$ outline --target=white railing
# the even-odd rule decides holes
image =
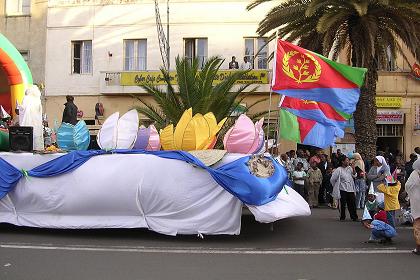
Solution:
[[[120,86],[120,84],[121,72],[104,72],[105,74],[104,81],[106,86]]]

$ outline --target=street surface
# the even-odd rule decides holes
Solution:
[[[411,250],[414,245],[411,227],[399,226],[395,243],[389,246],[363,243],[368,239],[369,231],[363,228],[360,222],[338,221],[338,211],[322,208],[314,210],[312,216],[287,219],[275,223],[273,232],[268,224],[260,224],[254,221],[253,216],[244,216],[242,220],[242,231],[240,236],[204,236],[204,240],[197,236],[187,236],[169,237],[141,229],[123,230],[60,230],[21,228],[8,225],[0,225],[0,280],[32,280],[117,279],[122,280],[133,279],[268,279],[359,279],[420,279],[420,257],[412,254]]]

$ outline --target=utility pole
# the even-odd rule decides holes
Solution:
[[[165,70],[169,71],[169,61],[170,57],[169,50],[170,52],[169,41],[169,0],[167,0],[167,28],[166,33],[168,34],[165,34],[163,26],[161,20],[159,9],[159,4],[158,0],[155,0],[155,13],[156,19],[157,33],[159,42],[159,46],[162,60],[163,68],[164,66]]]
[[[170,14],[169,7],[169,0],[167,0],[167,40],[166,44],[167,54],[167,63],[168,71],[170,71],[170,49],[169,40],[170,36],[169,31],[169,12]]]

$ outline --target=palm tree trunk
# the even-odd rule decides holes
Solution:
[[[372,159],[376,154],[377,131],[376,126],[376,113],[377,115],[376,106],[376,87],[378,76],[377,69],[375,61],[372,58],[368,65],[368,71],[365,79],[365,83],[361,89],[360,99],[359,100],[356,111],[354,114],[355,127],[356,151],[360,153],[364,153],[368,159]]]

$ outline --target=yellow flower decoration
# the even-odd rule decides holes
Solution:
[[[163,129],[160,130],[160,139],[162,147],[165,150],[175,150],[174,143],[173,129],[173,125],[171,124]]]
[[[208,113],[204,115],[200,114],[192,115],[192,107],[184,112],[174,131],[172,124],[161,130],[160,136],[163,150],[182,150],[186,151],[199,150],[204,150],[210,148],[215,141],[216,135],[220,130],[226,120],[226,117],[218,123],[213,113]]]

